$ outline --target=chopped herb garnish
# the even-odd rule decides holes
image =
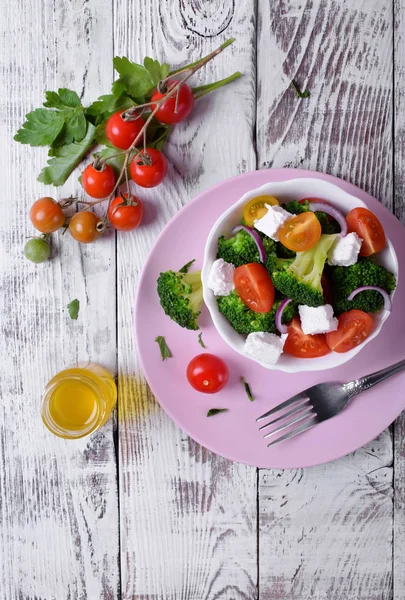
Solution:
[[[198,343],[203,347],[201,348],[206,349],[206,346],[203,340],[202,339],[202,332],[200,332],[198,336]]]
[[[246,393],[250,401],[252,402],[254,401],[254,397],[253,396],[249,385],[246,381],[242,375],[241,380],[242,384],[243,383],[245,390]]]
[[[207,411],[207,417],[210,417],[216,415],[220,413],[226,412],[229,410],[225,408],[213,408]]]
[[[168,358],[172,358],[172,353],[168,347],[164,337],[163,336],[159,336],[154,340],[158,343],[163,361]]]
[[[195,261],[195,258],[187,263],[180,269],[179,268],[179,272],[184,273],[188,273],[188,271],[190,267]]]
[[[77,320],[78,318],[80,306],[80,301],[77,299],[73,299],[67,306],[70,318],[73,320]]]
[[[310,95],[310,93],[308,89],[306,89],[302,92],[297,83],[296,80],[292,80],[291,85],[293,88],[298,99],[299,98],[308,98]]]

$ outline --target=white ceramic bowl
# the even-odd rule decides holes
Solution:
[[[206,244],[202,272],[203,291],[204,299],[216,328],[218,332],[227,344],[240,354],[248,358],[243,349],[246,337],[236,332],[218,309],[216,298],[207,285],[208,277],[212,264],[216,258],[218,238],[222,235],[229,236],[231,230],[242,222],[244,205],[251,199],[257,196],[266,194],[276,197],[281,204],[291,200],[312,197],[318,197],[328,200],[345,215],[353,208],[358,206],[367,207],[362,201],[328,182],[312,178],[303,178],[274,183],[270,183],[252,190],[244,195],[219,218],[211,230]],[[390,313],[384,310],[374,315],[375,327],[371,335],[361,344],[349,352],[343,353],[331,353],[321,358],[307,359],[296,358],[283,352],[277,364],[267,365],[257,361],[264,367],[270,370],[279,370],[287,372],[297,372],[330,369],[343,364],[355,356],[368,343],[378,335]],[[391,242],[387,239],[387,246],[379,255],[378,262],[389,270],[398,278],[398,264],[397,257]]]

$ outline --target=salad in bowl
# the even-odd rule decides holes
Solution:
[[[377,335],[390,312],[398,275],[398,266],[395,252],[378,218],[358,199],[330,183],[312,179],[297,179],[290,181],[267,184],[246,194],[221,216],[211,231],[206,246],[202,272],[203,296],[218,332],[228,344],[241,354],[268,368],[292,372],[332,368],[344,363],[360,351],[362,347]]]

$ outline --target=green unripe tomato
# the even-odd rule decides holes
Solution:
[[[33,238],[28,240],[24,248],[24,254],[27,259],[34,263],[41,263],[45,261],[49,258],[50,254],[50,247],[49,243],[46,239],[40,238]]]

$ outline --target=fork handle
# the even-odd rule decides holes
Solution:
[[[391,376],[405,369],[405,359],[390,366],[356,380],[347,385],[351,388],[351,396],[356,395],[361,392],[367,390]]]

